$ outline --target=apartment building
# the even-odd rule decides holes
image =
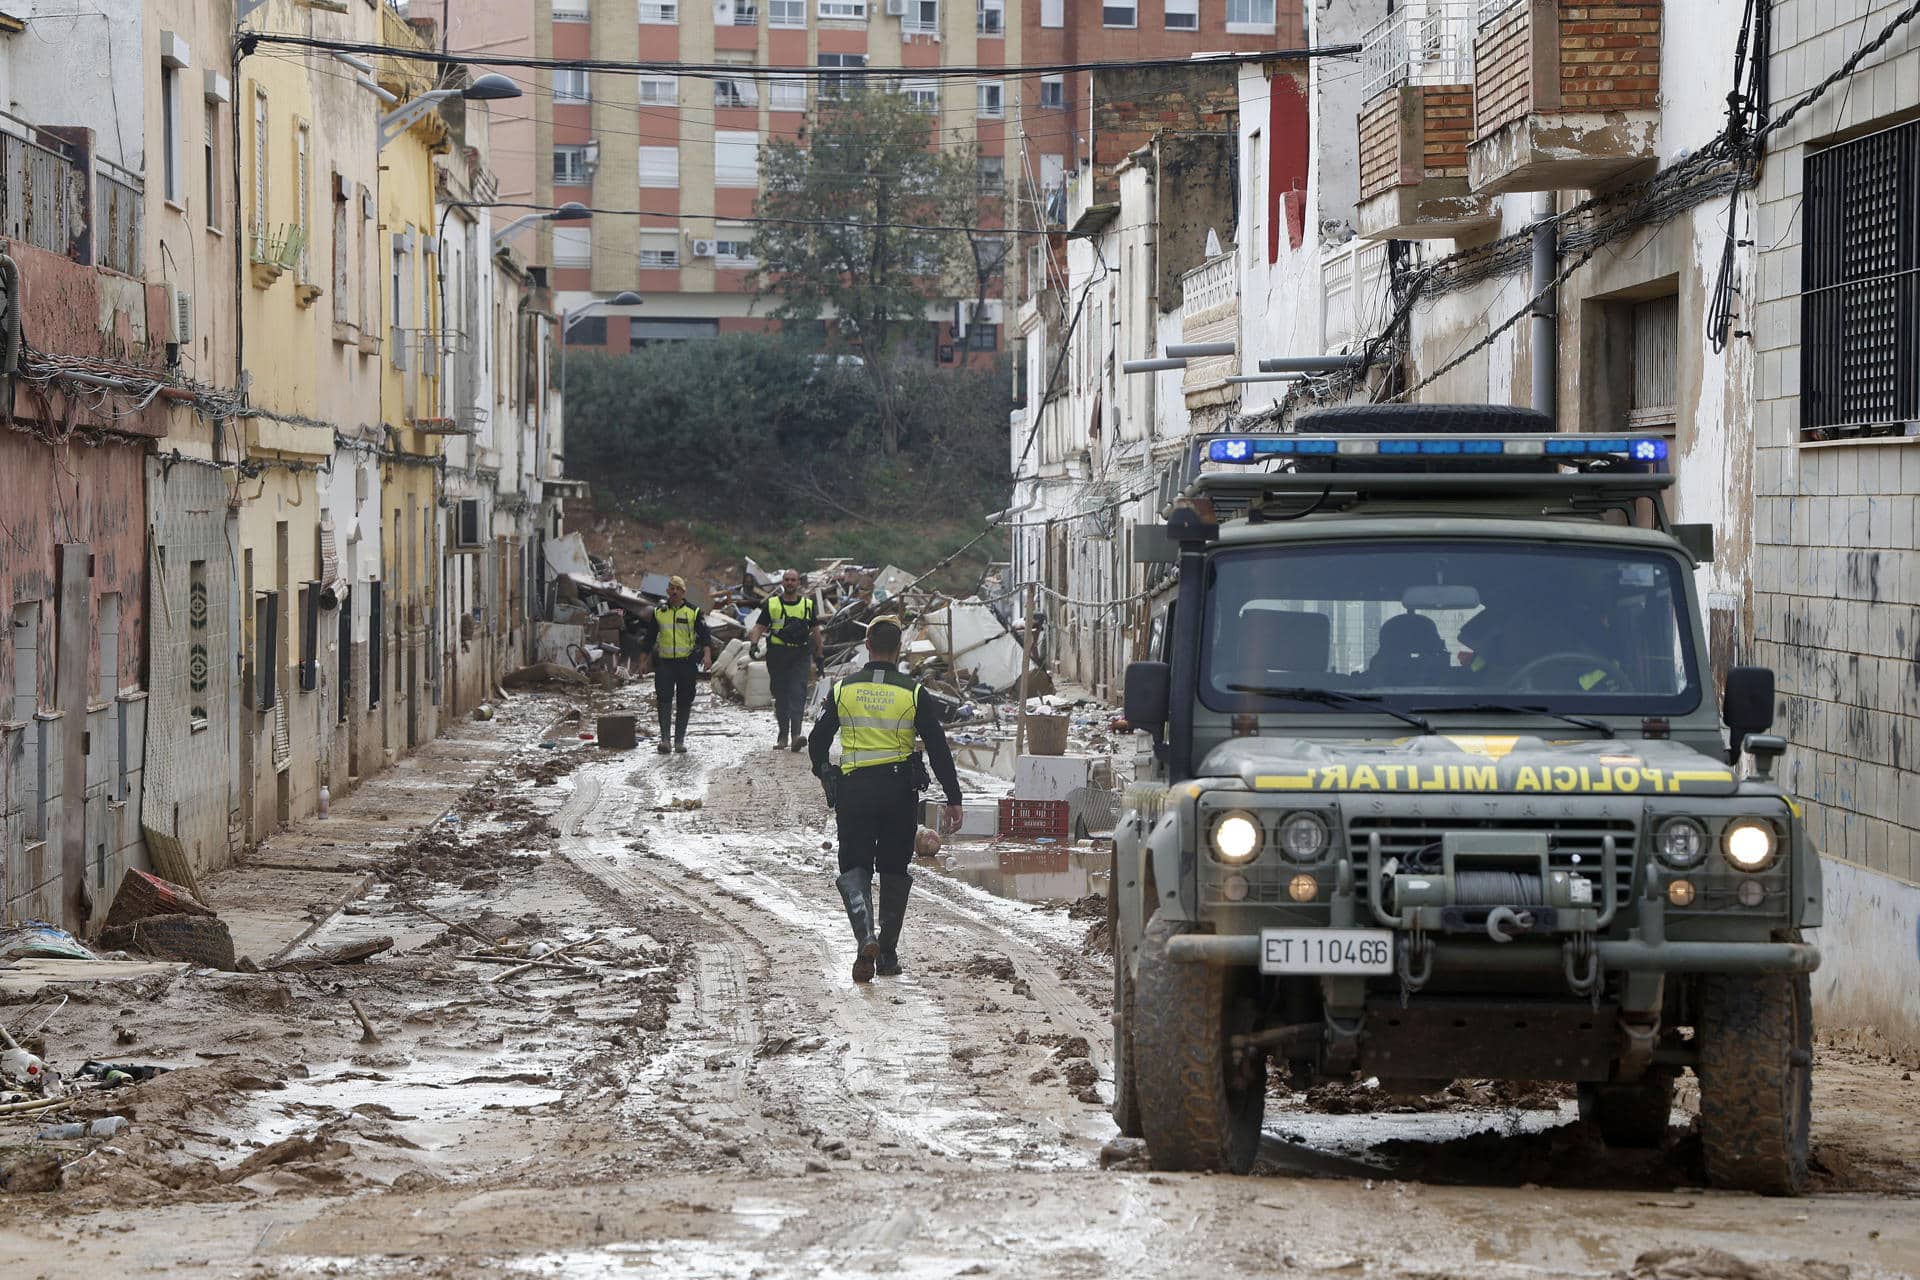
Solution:
[[[760,185],[759,149],[770,139],[796,138],[825,81],[773,73],[782,67],[898,70],[891,84],[927,106],[942,144],[978,147],[982,188],[1010,223],[1064,213],[1064,180],[1085,156],[1088,97],[1082,76],[1009,77],[996,69],[1066,59],[1113,60],[1293,46],[1301,29],[1298,0],[1184,0],[1076,5],[1072,0],[732,0],[690,5],[672,0],[536,0],[530,31],[505,5],[451,6],[449,44],[455,51],[538,55],[543,58],[739,65],[739,79],[591,74],[579,68],[516,72],[529,90],[524,133],[505,115],[494,157],[501,198],[551,208],[573,201],[604,212],[579,221],[541,221],[509,241],[533,262],[547,264],[570,346],[613,351],[778,327],[752,293],[754,208]],[[948,303],[930,308],[925,344],[934,358],[953,364],[1006,347],[1004,306],[998,289],[959,332]],[[975,76],[928,76],[942,67],[979,68]],[[642,298],[640,306],[606,304],[627,290]],[[438,14],[439,5],[423,0],[412,11]]]

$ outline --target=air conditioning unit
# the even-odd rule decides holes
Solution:
[[[696,258],[712,258],[716,256],[717,242],[712,239],[692,239],[691,244],[691,255]]]
[[[190,343],[193,336],[193,299],[189,292],[174,286],[167,286],[167,342],[184,347]]]
[[[885,12],[888,16],[903,17],[907,14],[907,8],[908,0],[885,0]]]

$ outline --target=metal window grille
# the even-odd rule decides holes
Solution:
[[[1838,145],[1808,158],[1804,170],[1805,228],[1802,261],[1801,437],[1805,441],[1920,433],[1920,222],[1912,213],[1920,204],[1920,121]]]

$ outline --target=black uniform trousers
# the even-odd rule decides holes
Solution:
[[[767,665],[780,735],[798,738],[803,735],[806,704],[806,687],[811,650],[803,646],[769,644],[767,648]]]
[[[899,875],[909,871],[918,823],[918,798],[910,780],[907,763],[892,765],[879,765],[849,771],[840,780],[835,807],[839,841],[839,866],[842,873],[859,867],[885,875]]]
[[[690,656],[685,658],[654,658],[654,669],[657,707],[662,742],[684,739],[694,698],[697,669],[696,660]]]

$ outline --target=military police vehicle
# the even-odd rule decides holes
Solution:
[[[1705,1166],[1716,1184],[1784,1195],[1802,1189],[1808,1156],[1812,946],[1800,938],[1821,914],[1819,866],[1794,803],[1769,776],[1785,742],[1772,734],[1773,675],[1734,666],[1717,697],[1693,570],[1711,557],[1709,529],[1668,523],[1664,439],[1556,433],[1546,416],[1498,406],[1393,406],[1332,409],[1302,418],[1298,434],[1210,437],[1163,530],[1179,579],[1159,653],[1126,671],[1126,718],[1154,738],[1115,840],[1115,1118],[1160,1168],[1250,1171],[1257,1159],[1272,1061],[1296,1081],[1371,1075],[1393,1090],[1427,1090],[1459,1078],[1576,1082],[1581,1110],[1612,1145],[1654,1146],[1666,1138],[1677,1074],[1697,1075]]]

